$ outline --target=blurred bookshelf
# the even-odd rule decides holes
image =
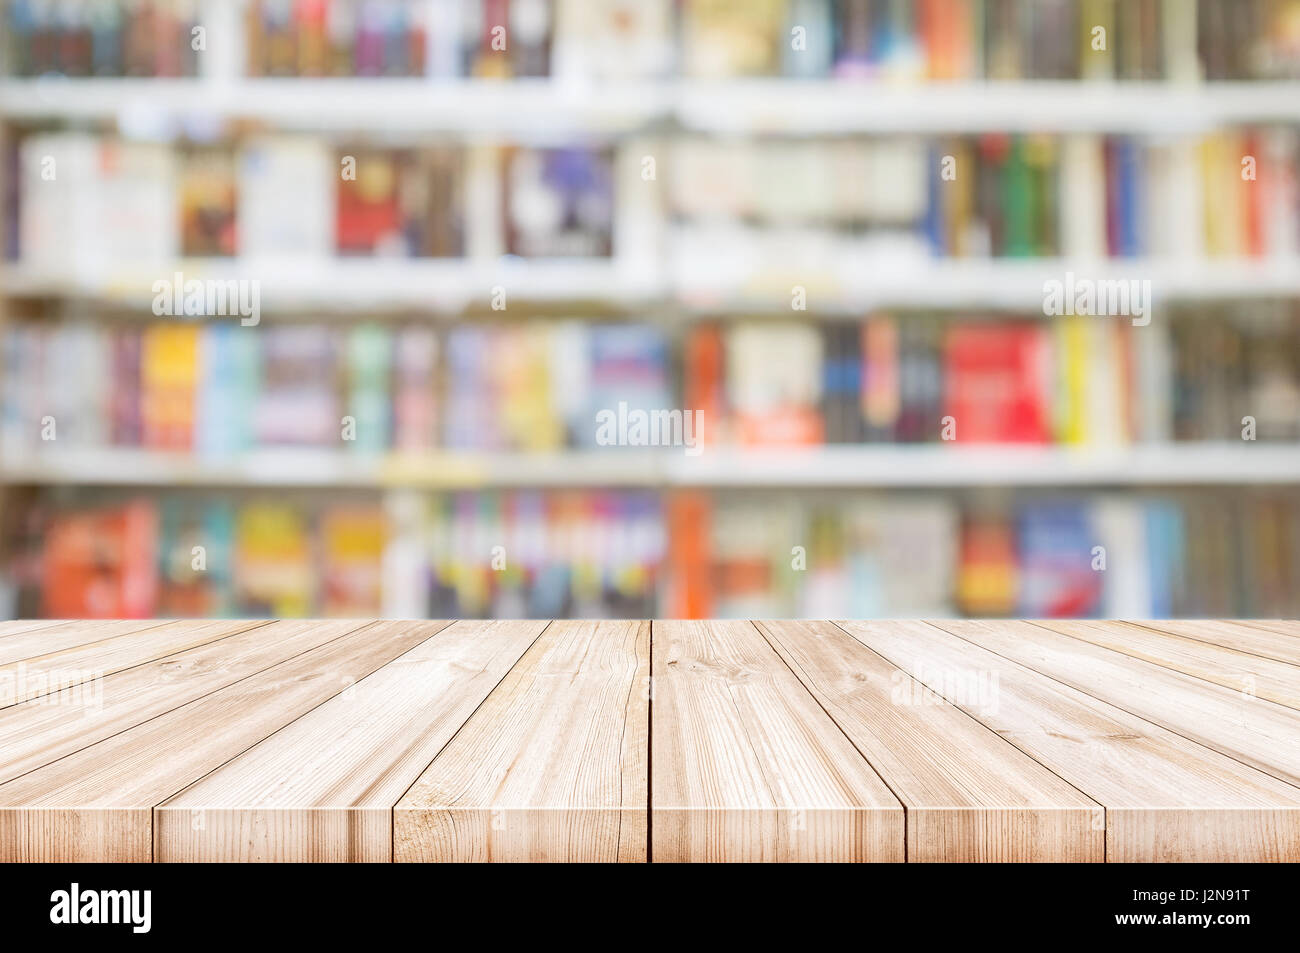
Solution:
[[[1300,584],[1300,0],[680,0],[138,0],[99,3],[0,2],[0,183],[4,193],[0,302],[0,610],[10,615],[1115,615],[1296,616]],[[698,409],[705,422],[701,449],[596,446],[594,415],[618,406]],[[1044,286],[1069,272],[1097,281],[1150,281],[1152,320],[1044,315]],[[157,313],[155,282],[258,283],[258,322]],[[201,573],[184,554],[211,539]],[[342,416],[356,419],[356,440],[339,438]],[[58,439],[41,437],[46,414],[58,420]]]

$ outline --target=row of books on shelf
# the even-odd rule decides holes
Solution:
[[[15,215],[10,253],[35,269],[56,273],[118,265],[139,271],[179,257],[234,256],[327,260],[333,256],[458,257],[470,253],[470,224],[478,228],[473,243],[482,255],[597,257],[611,255],[615,185],[611,151],[601,148],[468,148],[441,146],[413,149],[335,146],[324,139],[292,136],[255,138],[236,146],[187,144],[181,148],[101,137],[83,132],[54,132],[27,136],[19,146],[20,186],[9,214]],[[490,209],[498,214],[471,216],[465,204],[469,175],[498,182],[501,202]]]
[[[2,13],[6,42],[0,54],[5,57],[5,73],[15,76],[185,77],[198,75],[198,59],[207,41],[198,42],[194,31],[202,25],[199,0],[51,0],[4,0]]]
[[[714,77],[750,76],[843,77],[909,81],[1060,79],[1185,80],[1296,77],[1299,11],[1294,0],[1002,0],[763,0],[757,3],[734,0],[690,0],[682,6],[682,67],[686,75]]]
[[[609,447],[598,425],[602,412],[688,410],[693,420],[680,439],[698,447],[927,442],[1111,445],[1171,440],[1239,440],[1248,415],[1254,440],[1300,440],[1300,307],[1266,301],[1249,308],[1187,307],[1163,323],[1135,328],[1128,319],[1074,316],[1054,320],[877,314],[860,322],[792,323],[765,321],[704,322],[673,336],[654,324],[542,320],[452,326],[270,323],[247,329],[235,323],[40,321],[11,323],[4,335],[0,448],[17,457],[88,447],[133,447],[193,453],[199,460],[222,461],[262,447],[318,447],[363,454],[435,450],[551,452],[572,448]]]
[[[1228,496],[1196,491],[1175,495],[1032,496],[994,502],[905,493],[894,496],[657,496],[640,492],[523,491],[442,496],[398,495],[381,504],[367,499],[304,501],[193,497],[182,494],[76,503],[45,501],[25,510],[14,534],[9,572],[18,597],[13,612],[54,617],[300,616],[493,617],[862,617],[935,615],[1165,617],[1296,616],[1300,584],[1300,507],[1294,497],[1262,491]]]
[[[739,222],[762,227],[812,228],[851,240],[870,234],[897,235],[900,245],[951,257],[1040,257],[1064,255],[1086,259],[1146,256],[1171,258],[1295,256],[1300,250],[1300,138],[1292,128],[1274,127],[1170,138],[1084,135],[988,135],[927,140],[903,137],[782,141],[688,138],[675,142],[670,153],[672,212],[678,221],[704,225]]]
[[[660,77],[674,71],[689,77],[778,76],[918,80],[1296,78],[1300,11],[1295,0],[724,0],[453,0],[248,0],[244,5],[245,71],[251,76],[492,76]],[[19,75],[193,75],[190,29],[198,21],[196,0],[105,0],[91,4],[67,0],[9,0],[9,72]]]
[[[872,253],[926,257],[1217,258],[1293,258],[1300,254],[1300,135],[1288,127],[1224,132],[1171,140],[1092,136],[998,135],[932,140],[902,137],[802,141],[680,139],[659,158],[670,181],[668,210],[679,226],[673,251],[703,268],[730,257],[768,259],[784,273],[802,259],[825,263],[824,245],[867,259]],[[245,256],[251,259],[326,261],[333,256],[603,258],[613,254],[616,218],[621,236],[654,236],[657,211],[655,183],[625,176],[612,148],[436,147],[397,149],[337,146],[317,137],[266,136],[221,146],[147,144],[71,131],[28,135],[19,146],[20,186],[11,207],[11,254],[38,271],[162,267],[178,257]],[[495,183],[501,202],[472,206],[470,178]],[[654,255],[653,238],[631,237],[627,248]]]

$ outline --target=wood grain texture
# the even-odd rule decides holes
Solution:
[[[839,622],[857,639],[952,702],[1104,806],[1108,862],[1300,860],[1300,789],[963,639],[959,639],[925,622]]]
[[[907,861],[1104,861],[1105,833],[1094,821],[1100,806],[977,720],[952,705],[830,622],[756,622],[775,650],[907,808]]]
[[[1232,649],[1300,666],[1300,640],[1271,625],[1251,621],[1229,622],[1213,620],[1177,620],[1163,621],[1141,620],[1130,624]]]
[[[1248,626],[1300,638],[1300,621],[1284,619],[1264,620],[1256,619],[1248,620],[1233,620],[1233,624]]]
[[[650,622],[554,622],[550,625],[396,805],[393,814],[394,860],[422,862],[469,861],[600,861],[645,862],[647,853],[648,746]]]
[[[98,680],[119,671],[267,624],[264,620],[228,620],[207,622],[181,621],[117,634],[98,640],[82,642],[0,666],[0,708]],[[73,629],[68,636],[82,638],[85,630]]]
[[[651,848],[654,861],[903,861],[906,818],[899,802],[750,622],[653,622]]]
[[[19,619],[13,620],[0,621],[0,638],[36,629],[49,627],[65,623],[71,620],[59,619]]]
[[[170,623],[163,621],[141,620],[95,620],[91,621],[66,621],[32,625],[21,623],[14,630],[0,633],[0,664],[6,665],[78,646],[102,642],[120,635],[157,628]]]
[[[368,624],[350,620],[316,621],[277,621],[111,675],[95,682],[74,686],[0,710],[0,784],[95,743]]]
[[[156,852],[159,860],[196,861],[388,861],[392,859],[392,808],[547,626],[545,622],[457,622],[198,782],[168,800],[157,809]],[[201,811],[205,824],[196,828],[190,820],[194,811]]]
[[[1300,712],[1278,700],[1295,700],[1299,628],[1287,621],[1189,622],[645,622],[70,622],[0,624],[0,673],[23,702],[0,708],[0,860],[900,860],[1097,859],[1101,843],[1109,861],[1300,861]]]
[[[1293,709],[1300,709],[1300,667],[1294,665],[1177,635],[1119,623],[1088,620],[1033,620],[1033,624],[1136,658],[1245,694],[1252,694]]]
[[[353,632],[0,785],[0,861],[148,862],[153,856],[153,808],[161,802],[429,638],[448,623],[413,624],[381,622]],[[202,815],[184,817],[184,824],[201,823]]]
[[[1300,712],[1244,692],[1236,692],[1175,671],[1024,622],[944,620],[935,624],[950,632],[1098,698],[1291,783],[1300,785]]]

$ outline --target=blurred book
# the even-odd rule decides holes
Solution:
[[[115,502],[41,507],[26,541],[36,551],[27,583],[38,591],[33,611],[54,617],[397,615],[408,617],[920,617],[958,614],[999,617],[1294,617],[1299,609],[1300,504],[1285,492],[1259,491],[1112,492],[1065,496],[1056,491],[995,498],[932,493],[682,493],[666,499],[649,491],[528,491],[411,495],[396,509],[356,496],[308,497],[290,504],[237,495],[167,493]]]
[[[356,165],[343,175],[337,190],[336,247],[340,254],[409,257],[454,257],[464,254],[464,226],[461,205],[463,188],[460,150],[449,148],[426,148],[419,150],[351,150],[339,161]]]
[[[155,613],[158,583],[154,556],[158,542],[158,518],[156,508],[144,500],[117,506],[107,506],[62,515],[46,528],[41,565],[42,611],[48,618],[145,618]]]
[[[1241,438],[1244,417],[1254,417],[1254,437],[1263,442],[1300,440],[1300,310],[1291,302],[1261,301],[1246,306],[1180,305],[1162,323],[1134,328],[1127,319],[1069,315],[1051,320],[876,313],[864,320],[793,324],[765,321],[704,322],[673,339],[652,324],[544,320],[463,324],[440,330],[426,325],[273,323],[246,329],[231,321],[93,325],[84,321],[12,322],[3,335],[2,445],[13,455],[97,447],[135,447],[193,452],[199,459],[218,460],[261,447],[310,446],[370,455],[437,450],[549,452],[598,446],[598,413],[681,409],[696,412],[702,445],[744,447],[939,442],[948,416],[956,443],[1070,445],[1084,448]],[[57,422],[57,440],[42,439],[42,419],[51,414]]]
[[[7,73],[19,76],[62,75],[72,77],[173,77],[197,75],[197,51],[191,41],[192,31],[199,23],[199,0],[94,0],[6,0],[3,11]]]
[[[525,257],[607,257],[612,254],[614,200],[612,157],[607,151],[581,148],[517,148],[509,151],[505,164],[506,186],[506,248],[508,253]]]

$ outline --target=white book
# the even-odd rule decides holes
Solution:
[[[871,166],[873,189],[872,202],[874,217],[883,223],[905,224],[919,221],[925,214],[929,201],[929,174],[927,148],[922,140],[909,137],[891,137],[874,141],[871,145]]]
[[[1300,186],[1298,186],[1296,169],[1300,140],[1294,128],[1274,127],[1263,132],[1264,155],[1259,161],[1266,169],[1256,187],[1263,184],[1269,189],[1264,229],[1266,250],[1273,257],[1292,261],[1300,252],[1300,221],[1297,205],[1300,201]]]
[[[1148,181],[1151,185],[1151,203],[1148,207],[1152,233],[1152,252],[1154,257],[1199,261],[1205,256],[1205,226],[1204,187],[1198,141],[1195,137],[1181,136],[1154,142],[1149,145]]]
[[[789,407],[815,405],[821,395],[822,375],[822,339],[817,327],[805,325],[749,322],[737,324],[728,329],[726,343],[726,385],[731,406],[744,413],[763,413]]]
[[[383,554],[382,612],[385,618],[411,619],[424,617],[428,611],[429,602],[427,560],[424,542],[424,536],[427,519],[423,496],[416,491],[391,491],[384,497],[389,531]]]
[[[1062,250],[1066,257],[1086,262],[1099,262],[1107,257],[1106,209],[1107,204],[1104,162],[1100,137],[1093,135],[1072,135],[1065,137],[1061,150],[1060,195]]]
[[[1086,366],[1089,377],[1087,383],[1087,397],[1088,445],[1109,446],[1125,442],[1123,397],[1125,393],[1119,336],[1116,322],[1127,318],[1092,317],[1086,324],[1089,354]]]
[[[333,167],[333,157],[327,144],[317,137],[265,136],[250,142],[240,154],[238,222],[241,257],[257,259],[302,259],[323,262],[332,254],[334,231],[334,212],[339,171]]]
[[[1136,427],[1135,441],[1145,443],[1164,443],[1172,438],[1172,410],[1171,401],[1172,379],[1172,354],[1168,325],[1161,314],[1157,314],[1148,326],[1132,328],[1134,368],[1136,383],[1132,398],[1136,403],[1135,423]]]
[[[1117,619],[1147,618],[1152,614],[1152,596],[1150,580],[1150,566],[1146,537],[1146,518],[1142,499],[1110,495],[1097,498],[1092,509],[1091,520],[1099,546],[1104,547],[1105,567],[1103,574],[1101,614],[1106,618]]]

